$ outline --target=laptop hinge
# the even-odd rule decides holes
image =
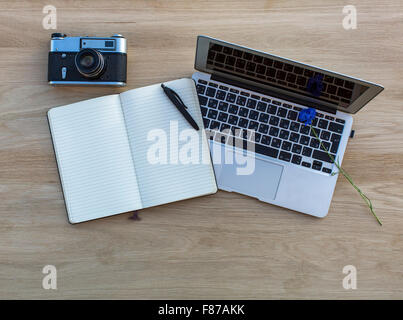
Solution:
[[[260,87],[245,83],[244,82],[228,78],[224,76],[212,73],[211,80],[215,80],[246,89],[252,91],[271,96],[299,104],[321,110],[329,113],[336,114],[337,109],[328,107],[327,106],[319,105],[316,103],[309,101],[305,101],[305,100],[279,93],[269,89],[265,89]]]

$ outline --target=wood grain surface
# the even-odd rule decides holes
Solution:
[[[323,1],[130,1],[126,0],[70,1],[0,1],[0,298],[23,299],[45,298],[182,299],[208,298],[303,299],[403,298],[403,148],[402,65],[403,5],[400,0],[358,1],[327,0]],[[339,178],[329,215],[320,219],[293,212],[240,195],[221,191],[214,195],[143,210],[140,221],[129,220],[130,213],[72,226],[67,219],[45,112],[52,107],[168,80],[192,76],[196,39],[200,33],[376,82],[385,86],[385,91],[354,117],[355,138],[349,141],[343,167],[369,196],[385,226],[378,225],[359,196],[344,178]],[[47,56],[51,31],[42,28],[43,7],[49,3],[57,7],[57,31],[73,35],[108,36],[118,32],[128,38],[128,85],[126,89],[102,88],[54,88],[47,84]],[[342,8],[349,4],[355,5],[358,13],[358,28],[344,31]],[[58,272],[57,290],[44,290],[42,268],[46,265],[55,265]],[[345,290],[342,285],[344,265],[354,265],[357,269],[357,290]]]

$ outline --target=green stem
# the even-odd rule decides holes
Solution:
[[[345,178],[346,178],[359,194],[366,203],[369,208],[371,212],[374,216],[378,223],[382,226],[382,223],[375,213],[373,209],[373,206],[371,201],[360,189],[353,181],[350,175],[339,165],[338,161],[335,161],[334,157],[332,155],[324,145],[321,140],[312,126],[310,124],[310,128],[317,139],[320,143],[321,146],[323,150],[325,150],[329,157],[338,169],[340,174],[341,172]]]

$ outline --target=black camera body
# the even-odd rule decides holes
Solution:
[[[97,85],[126,86],[127,70],[126,38],[118,34],[108,38],[90,37],[66,37],[66,35],[58,33],[52,34],[48,63],[48,78],[49,84],[56,85]]]

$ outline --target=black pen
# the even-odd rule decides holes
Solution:
[[[169,88],[162,83],[161,82],[161,86],[164,91],[164,92],[170,100],[181,113],[189,123],[195,130],[199,130],[199,127],[195,121],[186,109],[187,109],[186,105],[183,102],[177,93],[173,90]]]

